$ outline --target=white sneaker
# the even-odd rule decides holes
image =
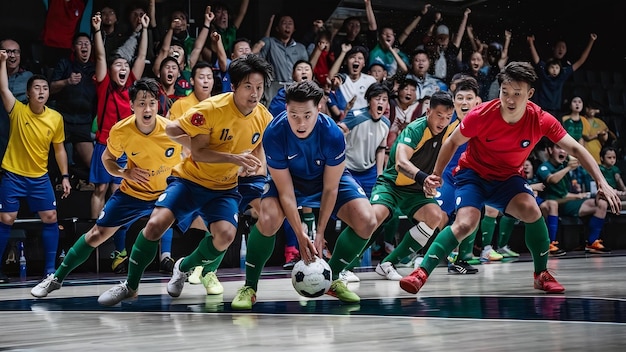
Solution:
[[[54,273],[50,274],[42,281],[37,285],[31,289],[31,295],[37,298],[43,298],[53,291],[60,289],[62,285],[54,275]]]
[[[215,272],[208,272],[205,276],[201,278],[201,281],[206,290],[207,295],[218,295],[223,293],[224,289],[217,276]]]
[[[389,280],[396,281],[400,281],[403,277],[397,271],[391,262],[384,262],[378,264],[375,270],[376,273],[384,277]]]
[[[360,282],[360,278],[357,276],[351,271],[346,269],[347,270],[342,270],[339,274],[339,279],[345,282],[349,283]]]
[[[101,294],[98,299],[98,303],[104,306],[113,306],[123,301],[124,300],[137,297],[137,291],[129,288],[126,281],[124,281]]]
[[[191,275],[189,276],[188,281],[191,284],[200,284],[201,282],[201,280],[203,268],[202,266],[196,266],[193,271]]]
[[[184,258],[185,257],[181,257],[181,258],[177,260],[174,266],[172,276],[167,285],[167,290],[168,294],[172,297],[179,297],[183,290],[184,284],[188,277],[190,273],[180,271],[180,265]]]

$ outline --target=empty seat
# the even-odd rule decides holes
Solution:
[[[600,79],[599,74],[597,71],[591,70],[586,70],[587,82],[587,84],[593,87],[594,86],[599,86],[600,84]]]
[[[623,73],[618,71],[614,71],[612,80],[614,88],[624,88],[624,77]]]
[[[609,105],[608,103],[608,99],[607,90],[599,86],[598,86],[591,88],[591,99],[599,105],[601,110],[605,110],[605,112]]]
[[[624,115],[626,112],[623,107],[625,107],[623,98],[624,92],[621,88],[612,88],[607,90],[608,107],[610,112],[617,115]]]
[[[573,81],[575,86],[587,86],[587,77],[585,71],[580,70],[576,70],[573,74]]]
[[[600,72],[600,82],[602,86],[603,87],[607,89],[612,88],[613,88],[613,72],[609,71],[603,71],[605,70],[601,71]]]

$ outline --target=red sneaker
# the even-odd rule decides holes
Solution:
[[[400,287],[404,290],[409,293],[416,294],[422,287],[425,283],[428,277],[427,272],[423,268],[419,267],[412,272],[407,276],[406,276],[399,281]]]
[[[534,288],[545,291],[547,293],[563,293],[565,290],[563,286],[546,270],[545,270],[538,274],[536,272],[534,275]]]

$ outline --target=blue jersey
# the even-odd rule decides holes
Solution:
[[[345,159],[345,139],[342,131],[331,118],[323,114],[318,114],[316,125],[310,135],[303,139],[297,137],[291,130],[288,121],[286,112],[282,112],[270,122],[263,137],[263,145],[266,154],[268,166],[275,169],[289,169],[294,184],[294,188],[304,193],[308,194],[321,191],[323,187],[323,173],[326,165],[333,166],[341,164]]]
[[[461,154],[465,151],[467,147],[467,142],[458,147],[455,153],[449,162],[444,169],[442,177],[445,183],[449,183],[453,184],[453,178],[452,173],[454,169],[458,164]],[[452,123],[458,118],[456,112],[454,112],[452,117],[451,122]]]

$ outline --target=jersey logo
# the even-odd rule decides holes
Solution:
[[[291,160],[297,156],[298,154],[297,153],[293,155],[289,155],[288,158],[287,156],[288,160]]]
[[[196,113],[192,115],[191,119],[191,123],[195,126],[199,126],[204,125],[205,121],[205,120],[204,116],[200,113]]]
[[[233,137],[234,136],[230,135],[229,134],[230,129],[222,129],[222,131],[219,139],[223,141],[231,140]]]
[[[522,148],[526,148],[530,145],[530,141],[528,140],[522,140],[520,144]]]
[[[260,134],[261,133],[257,132],[252,136],[252,140],[251,142],[252,144],[256,144],[260,137]]]
[[[131,156],[135,156],[139,154],[139,152],[131,152]]]
[[[406,143],[410,143],[411,142],[411,138],[409,137],[404,137],[403,141]]]
[[[438,143],[436,140],[433,144],[433,148],[437,148],[436,147]]]
[[[318,166],[321,166],[322,165],[322,161],[318,159],[319,160],[315,160],[315,164]]]
[[[170,157],[174,154],[174,148],[172,147],[170,148],[168,148],[165,152],[165,156],[169,158]]]

